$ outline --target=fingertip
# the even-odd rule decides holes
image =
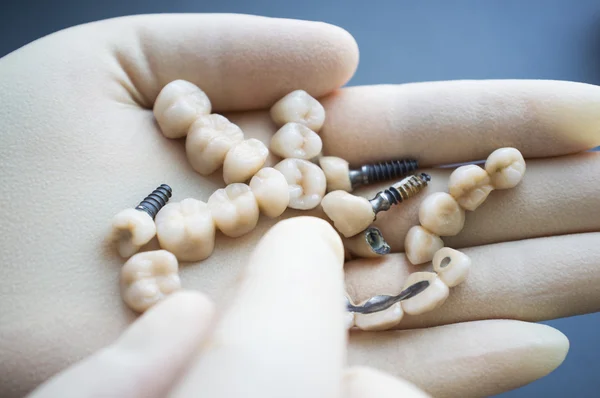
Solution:
[[[310,216],[301,216],[283,220],[274,225],[262,239],[268,239],[281,240],[292,239],[302,245],[305,243],[314,242],[320,244],[324,243],[324,246],[331,250],[341,267],[344,261],[344,249],[342,240],[331,224],[321,218]]]

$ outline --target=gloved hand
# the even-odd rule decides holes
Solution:
[[[424,167],[483,159],[498,147],[516,146],[528,160],[526,177],[516,189],[493,192],[482,207],[467,215],[464,231],[444,243],[470,255],[474,263],[468,278],[437,311],[401,321],[398,328],[415,330],[351,334],[348,349],[348,364],[371,366],[408,380],[437,397],[487,396],[526,384],[554,370],[565,357],[569,345],[562,333],[534,321],[597,311],[600,305],[596,267],[600,252],[598,154],[581,152],[600,144],[597,109],[600,104],[600,88],[591,85],[544,81],[470,81],[342,88],[358,66],[357,45],[347,32],[327,24],[236,15],[157,15],[121,18],[72,28],[39,40],[0,60],[0,76],[3,142],[0,148],[0,173],[5,190],[0,203],[0,239],[3,262],[0,385],[1,396],[21,396],[57,372],[113,342],[136,317],[122,304],[117,279],[123,261],[104,240],[114,213],[136,204],[143,193],[163,182],[173,187],[175,201],[190,197],[205,200],[224,183],[219,173],[203,178],[190,167],[181,141],[163,138],[150,110],[161,88],[174,79],[190,80],[208,93],[214,112],[226,115],[247,134],[267,142],[276,129],[269,119],[268,107],[291,90],[303,89],[323,102],[328,116],[321,132],[325,154],[342,156],[354,164],[415,156]],[[218,304],[234,298],[231,312],[216,310],[232,323],[216,323],[216,331],[244,339],[248,327],[248,345],[235,348],[259,353],[221,368],[210,368],[211,355],[198,355],[187,385],[192,389],[197,380],[216,383],[227,373],[249,364],[263,370],[258,360],[270,350],[255,345],[257,333],[271,329],[237,322],[236,309],[247,295],[233,284],[258,240],[277,221],[262,217],[256,230],[239,239],[219,237],[213,255],[200,263],[182,265],[181,276],[186,289],[203,292]],[[379,260],[357,260],[345,264],[346,288],[356,302],[372,295],[398,293],[405,275],[420,268],[409,265],[402,253],[405,232],[417,222],[418,198],[378,216],[377,224],[395,252]],[[188,292],[168,300],[126,333],[149,335],[147,341],[163,340],[163,331],[151,332],[155,324],[192,325],[196,333],[165,326],[175,345],[147,353],[161,363],[171,348],[177,367],[193,357],[189,351],[209,334],[211,311],[205,299]],[[302,366],[342,357],[342,333],[325,318],[341,316],[335,308],[306,309],[305,316],[324,325],[284,324],[293,333],[307,332],[301,350],[288,352],[288,363]],[[303,308],[292,298],[305,297],[308,303],[323,303],[340,292],[333,275],[327,289],[292,292],[290,307]],[[288,388],[321,397],[336,387],[329,379],[312,379],[307,375]],[[173,379],[175,367],[159,375],[142,366],[140,376],[161,393]],[[320,228],[317,223],[294,235],[298,246],[283,246],[283,250],[307,252]],[[430,191],[446,189],[449,170],[425,170],[433,176]],[[272,396],[282,392],[284,368],[271,378]],[[356,371],[356,382],[383,377],[368,371]],[[324,372],[341,372],[342,364],[319,363]],[[381,183],[355,192],[367,196],[387,185]],[[267,334],[265,339],[280,347],[287,337]],[[217,354],[216,360],[231,361],[231,355],[211,345]],[[287,210],[285,217],[323,214]],[[304,277],[320,282],[311,264]],[[136,380],[135,375],[115,372],[126,380]],[[276,292],[291,288],[281,282]],[[280,251],[272,261],[283,262]],[[122,347],[130,347],[125,334]]]

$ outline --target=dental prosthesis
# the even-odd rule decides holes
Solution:
[[[221,169],[226,186],[215,191],[206,202],[191,198],[169,203],[173,190],[166,184],[159,186],[136,207],[123,210],[113,218],[111,234],[118,252],[126,261],[121,270],[120,281],[122,299],[130,309],[142,313],[170,294],[180,289],[179,262],[197,262],[207,258],[214,252],[216,230],[233,239],[247,234],[256,227],[261,213],[270,218],[278,218],[288,209],[309,210],[320,207],[340,234],[345,247],[347,259],[382,257],[391,251],[380,230],[372,225],[378,214],[426,191],[431,177],[425,173],[414,173],[420,167],[416,159],[403,159],[363,165],[353,170],[345,159],[322,155],[323,144],[319,133],[325,121],[325,108],[304,90],[297,90],[285,95],[270,108],[270,115],[278,130],[271,138],[269,147],[259,140],[245,137],[241,128],[221,115],[213,113],[210,99],[199,87],[187,81],[175,80],[164,87],[156,98],[153,111],[163,135],[169,139],[185,139],[185,152],[191,166],[199,175],[208,176]],[[444,245],[443,237],[456,236],[464,228],[466,211],[475,211],[494,190],[514,188],[522,180],[526,168],[523,156],[516,148],[500,148],[489,155],[483,167],[471,164],[458,167],[449,175],[448,192],[432,192],[421,201],[418,214],[419,224],[411,227],[405,237],[404,246],[407,260],[414,265],[432,264],[432,271],[414,272],[407,277],[399,295],[376,295],[356,305],[346,294],[347,326],[370,331],[390,329],[399,324],[405,314],[419,315],[441,307],[448,297],[450,289],[466,281],[472,262],[466,254]],[[360,186],[395,180],[392,184],[369,199],[350,193]],[[160,249],[138,252],[156,236]],[[273,167],[264,167],[270,152],[282,159]]]

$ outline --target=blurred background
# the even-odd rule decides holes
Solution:
[[[285,1],[281,0],[169,0],[92,1],[88,0],[16,1],[2,0],[0,11],[0,57],[40,37],[70,26],[112,17],[145,13],[227,12],[323,21],[343,27],[357,39],[361,55],[359,69],[348,85],[360,85],[460,79],[487,79],[506,78],[555,79],[600,84],[600,0],[537,0],[437,1],[383,0],[379,1],[335,0],[331,1],[319,0]],[[571,349],[563,365],[548,376],[527,386],[498,396],[502,398],[543,397],[549,398],[570,396],[583,398],[600,397],[600,313],[546,322],[564,333],[570,339]]]

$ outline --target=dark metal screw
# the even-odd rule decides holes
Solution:
[[[150,215],[151,218],[154,219],[161,208],[165,206],[169,199],[172,195],[172,191],[171,187],[165,184],[162,184],[157,188],[135,207],[136,210],[143,211]]]
[[[366,185],[384,181],[398,179],[406,176],[419,168],[418,161],[413,159],[403,159],[364,165],[357,169],[353,169],[349,171],[349,177],[351,185],[353,189],[361,185]]]
[[[430,174],[422,173],[419,175],[414,175],[407,177],[383,191],[378,192],[373,199],[369,201],[373,208],[374,213],[376,214],[381,211],[386,211],[393,205],[400,203],[416,195],[426,187],[431,179]]]

